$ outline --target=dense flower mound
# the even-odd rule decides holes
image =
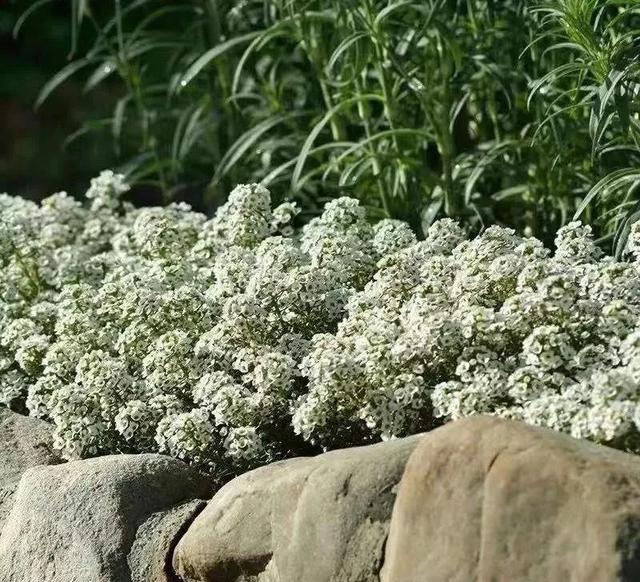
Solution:
[[[558,232],[554,255],[534,239],[521,239],[510,230],[493,226],[471,241],[452,220],[437,221],[419,243],[407,225],[390,219],[372,225],[355,199],[343,198],[328,203],[323,214],[295,233],[291,225],[298,209],[290,202],[272,209],[268,191],[258,185],[238,186],[211,220],[183,205],[136,209],[120,201],[127,188],[121,176],[106,171],[91,183],[87,206],[59,193],[38,204],[0,195],[0,403],[55,423],[54,444],[67,459],[121,451],[160,451],[211,469],[233,471],[291,454],[373,441],[430,429],[446,420],[480,412],[516,418],[628,449],[638,449],[640,369],[640,232],[631,231],[628,263],[601,256],[586,227],[574,222]]]

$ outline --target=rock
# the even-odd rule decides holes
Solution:
[[[132,574],[132,582],[165,582],[171,579],[172,570],[171,559],[176,544],[193,520],[206,505],[206,501],[198,500],[193,500],[169,510],[155,513],[139,527],[131,550],[128,559],[129,566]]]
[[[640,581],[640,458],[543,429],[489,417],[472,417],[433,431],[416,447],[407,464],[394,507],[381,578],[383,582],[456,581],[501,582]]]
[[[157,568],[159,552],[169,547],[180,532],[182,519],[189,519],[196,508],[192,505],[172,513],[175,507],[197,498],[208,498],[210,491],[208,480],[178,460],[153,454],[111,456],[71,462],[61,465],[28,469],[23,476],[15,495],[13,507],[0,536],[0,569],[4,582],[119,582],[163,580]],[[145,555],[149,564],[147,579],[144,572],[132,575],[130,564],[135,567],[145,562]],[[140,529],[140,534],[155,536],[154,540],[135,540]],[[172,528],[170,532],[163,532],[162,523]]]
[[[223,487],[194,521],[177,545],[174,554],[174,569],[184,581],[245,582],[249,581],[308,582],[377,582],[397,486],[407,459],[421,436],[369,446],[335,451],[312,458],[301,458],[275,463],[240,476]]]
[[[49,465],[59,462],[58,458],[50,451],[49,446],[51,431],[50,425],[42,421],[15,413],[6,408],[0,407],[0,531],[11,508],[14,492],[22,475],[28,468],[39,465]]]
[[[122,455],[27,469],[21,479],[0,536],[0,578],[4,582],[234,582],[533,582],[640,581],[640,458],[521,423],[489,417],[472,417],[416,437],[275,463],[240,476],[223,487],[205,507],[211,489],[208,480],[179,461],[158,455]],[[46,424],[0,411],[0,440],[10,445],[1,450],[0,484],[7,489],[30,464],[55,460],[38,439],[46,439]]]

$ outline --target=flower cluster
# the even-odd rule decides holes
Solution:
[[[515,418],[600,442],[631,449],[638,448],[640,420],[640,298],[640,266],[634,261],[621,263],[603,255],[592,239],[590,229],[574,222],[558,231],[553,255],[535,239],[522,239],[506,228],[490,227],[474,240],[466,240],[456,224],[445,219],[434,225],[425,240],[381,260],[373,279],[347,303],[347,314],[334,334],[316,335],[302,367],[309,386],[293,416],[294,429],[306,438],[332,447],[337,425],[356,442],[367,432],[386,439],[428,428],[438,422],[479,413]],[[636,254],[637,227],[633,229],[630,252]]]
[[[238,186],[210,220],[183,204],[136,209],[121,200],[127,189],[122,177],[106,171],[91,183],[84,206],[62,192],[38,204],[0,195],[0,403],[54,423],[54,445],[67,459],[114,452],[160,451],[206,468],[232,472],[290,454],[386,439],[426,430],[447,420],[482,412],[514,418],[628,449],[640,449],[640,228],[631,228],[627,262],[604,257],[592,240],[589,228],[573,222],[559,231],[553,254],[533,238],[521,238],[508,228],[490,227],[471,241],[453,220],[438,220],[419,243],[406,223],[386,219],[372,225],[358,201],[344,197],[328,203],[321,215],[296,232],[292,225],[298,210],[290,201],[272,209],[269,191],[258,185]]]
[[[335,331],[350,297],[370,279],[380,258],[416,241],[405,224],[389,220],[371,227],[357,202],[346,197],[328,204],[325,212],[296,235],[292,223],[299,210],[291,201],[272,209],[269,191],[257,185],[238,186],[210,220],[183,204],[137,209],[121,201],[127,187],[122,177],[106,171],[91,183],[86,206],[64,194],[55,194],[38,205],[5,195],[0,198],[0,403],[55,423],[54,445],[67,459],[111,452],[157,450],[209,468],[228,462],[236,466],[250,465],[308,447],[292,430],[291,420],[296,403],[306,389],[300,366],[316,333]]]

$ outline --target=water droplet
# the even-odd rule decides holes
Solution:
[[[415,91],[421,91],[425,89],[424,84],[418,79],[414,77],[414,78],[410,79],[409,84],[410,88]]]

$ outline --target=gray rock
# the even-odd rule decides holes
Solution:
[[[472,417],[435,430],[422,440],[411,455],[401,482],[393,513],[381,579],[385,582],[457,581],[462,582],[604,582],[640,580],[640,457],[571,438],[565,435],[515,422],[489,417]]]
[[[57,457],[49,449],[51,428],[49,424],[39,420],[14,413],[6,408],[0,407],[0,531],[11,508],[13,497],[19,481],[23,473],[29,468],[34,466],[55,464],[59,462]]]
[[[179,461],[158,454],[112,456],[72,462],[56,466],[31,468],[23,475],[15,495],[13,507],[0,536],[0,571],[5,582],[124,582],[161,579],[155,566],[162,548],[168,549],[174,535],[179,535],[180,519],[189,519],[195,507],[173,514],[171,509],[197,498],[208,498],[210,491],[209,481]],[[144,578],[144,572],[132,576],[130,563],[135,566],[144,563],[144,556],[148,556],[150,578]],[[154,534],[157,543],[135,542],[139,530],[144,535]],[[163,533],[162,523],[169,526],[173,531]]]
[[[171,558],[176,544],[193,520],[206,505],[206,501],[198,500],[193,500],[169,510],[156,513],[147,519],[138,529],[134,543],[129,554],[128,561],[132,577],[132,582],[165,582],[169,579],[173,582]]]
[[[174,553],[174,568],[184,581],[247,582],[377,582],[397,486],[408,458],[421,436],[371,446],[335,451],[312,458],[299,458],[272,464],[236,478],[220,490],[196,519],[179,542]]]

